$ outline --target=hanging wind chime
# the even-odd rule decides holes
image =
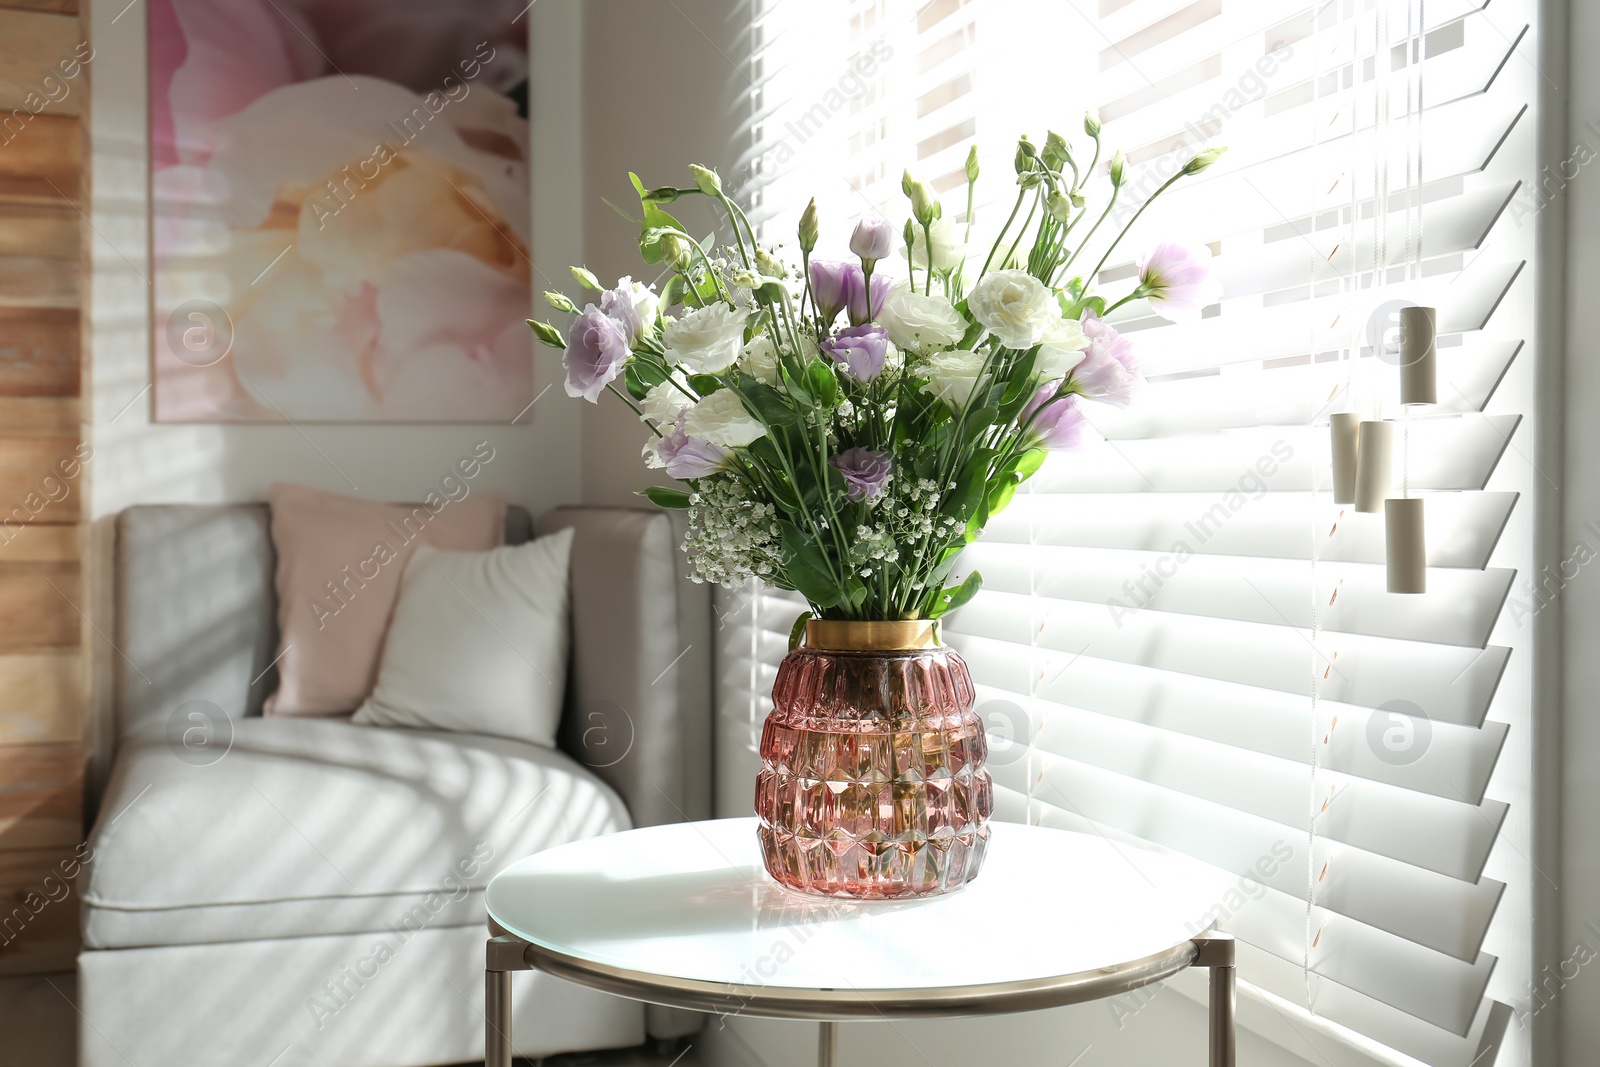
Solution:
[[[1392,497],[1396,422],[1382,417],[1381,393],[1389,384],[1380,378],[1373,419],[1354,410],[1330,415],[1334,503],[1352,505],[1357,513],[1384,514],[1387,588],[1390,593],[1418,594],[1426,592],[1426,547],[1423,499],[1411,496],[1409,480],[1409,415],[1414,408],[1437,403],[1437,316],[1433,307],[1407,306],[1400,309],[1398,339],[1392,347],[1387,330],[1373,343],[1381,362],[1395,362],[1399,368],[1399,403],[1402,409],[1401,457],[1401,495]],[[1422,273],[1422,177],[1420,131],[1424,34],[1413,31],[1406,44],[1406,231],[1405,280],[1420,280]],[[1373,229],[1373,290],[1380,290],[1388,279],[1387,239],[1388,199],[1387,153],[1379,148],[1374,176]],[[1376,93],[1373,133],[1375,146],[1388,143],[1391,125],[1388,92]],[[1420,32],[1420,10],[1413,27]],[[1393,55],[1386,47],[1379,55]]]

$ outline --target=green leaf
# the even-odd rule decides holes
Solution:
[[[1025,451],[1014,457],[1007,464],[1021,480],[1026,480],[1038,471],[1048,456],[1048,451],[1041,448],[1033,448]]]
[[[957,586],[943,588],[936,596],[928,613],[929,619],[938,619],[968,603],[982,586],[982,577],[977,571],[973,571]]]
[[[565,340],[556,328],[547,323],[529,319],[527,321],[538,340],[545,345],[560,350],[564,350],[566,346]]]
[[[664,311],[682,301],[687,291],[687,286],[682,276],[674,274],[667,282],[663,288],[659,304],[660,308]]]
[[[624,368],[623,376],[626,389],[630,396],[636,401],[643,400],[649,389],[641,380],[636,362],[631,361]]]
[[[1104,317],[1106,302],[1102,297],[1084,295],[1074,286],[1074,296],[1065,291],[1057,293],[1057,301],[1062,306],[1064,318],[1076,320],[1081,318],[1085,310],[1090,310],[1098,317]]]
[[[971,456],[958,475],[955,488],[946,498],[941,510],[948,516],[968,522],[977,514],[985,495],[987,482],[988,464],[994,454],[990,450],[980,449]]]
[[[837,379],[831,367],[820,360],[814,360],[806,367],[806,385],[808,394],[814,399],[819,407],[832,408],[836,397],[838,386]]]
[[[644,496],[659,507],[678,510],[687,509],[690,505],[690,496],[686,491],[660,486],[650,486],[636,494]]]
[[[836,605],[843,597],[843,592],[829,573],[823,552],[815,542],[809,540],[791,523],[785,521],[780,523],[782,532],[782,553],[785,572],[793,585],[813,606],[824,609]]]
[[[989,486],[986,498],[985,515],[985,522],[1004,509],[1011,501],[1021,480],[1015,474],[1007,474]]]
[[[791,628],[788,645],[788,650],[792,652],[798,647],[805,633],[806,623],[813,618],[812,613],[808,610],[800,613]]]
[[[575,281],[581,286],[589,290],[600,291],[604,288],[594,274],[584,267],[578,266],[573,266],[568,268]]]
[[[704,374],[694,374],[689,376],[688,383],[693,390],[702,398],[710,395],[721,389],[723,385],[722,381],[714,375]]]
[[[795,425],[799,420],[800,416],[777,390],[746,376],[741,376],[738,388],[740,395],[769,427]]]
[[[1013,417],[1014,413],[1007,415],[1006,410],[1014,405],[1019,409],[1033,390],[1033,372],[1040,349],[1036,346],[1023,354],[1009,373],[1009,382],[999,402],[1002,416]]]
[[[667,380],[667,371],[662,367],[648,360],[636,357],[628,362],[624,370],[624,381],[631,396],[637,400],[642,400],[651,389]]]

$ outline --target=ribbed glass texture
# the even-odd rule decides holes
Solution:
[[[789,653],[780,666],[774,688],[774,708],[764,726],[755,801],[765,866],[774,879],[793,889],[829,896],[878,899],[922,896],[956,889],[978,874],[983,859],[992,804],[992,781],[984,765],[988,746],[982,723],[972,709],[975,695],[968,669],[957,652],[944,648],[910,651],[836,651],[803,647]]]

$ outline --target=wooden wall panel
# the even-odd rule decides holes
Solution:
[[[81,428],[79,399],[72,396],[8,396],[0,391],[0,426],[6,436],[35,436],[65,438],[78,434]]]
[[[78,115],[87,95],[77,51],[81,36],[78,20],[70,15],[49,12],[0,9],[0,104],[0,111],[23,109],[37,114]],[[64,72],[75,70],[78,75],[70,79],[64,77]]]
[[[0,852],[0,975],[72,969],[77,947],[79,908],[85,873],[75,849],[54,848]]]
[[[44,114],[34,118],[19,131],[0,131],[0,200],[59,203],[63,200],[78,201],[82,187],[83,147],[79,120],[75,117]]]
[[[70,309],[24,309],[0,307],[0,396],[61,397],[79,395],[81,324],[78,312]]]
[[[83,759],[79,744],[32,744],[0,746],[0,850],[74,847],[83,840],[82,813]]]
[[[0,654],[0,745],[78,742],[82,735],[81,710],[84,697],[81,658],[76,651]]]
[[[79,520],[81,464],[76,478],[68,483],[69,492],[64,493],[46,478],[60,478],[72,470],[71,463],[78,449],[78,439],[74,437],[18,437],[0,436],[0,542],[11,539],[5,525],[29,521],[52,523],[73,523]],[[64,461],[68,464],[65,472],[61,466]]]
[[[79,609],[87,610],[82,579],[80,509],[87,477],[77,457],[84,430],[80,402],[83,348],[81,310],[87,271],[84,127],[77,116],[88,108],[87,29],[77,17],[79,0],[0,0],[0,975],[70,970],[78,948],[78,888],[71,880],[45,881],[83,838],[87,679],[82,645],[92,632]]]
[[[57,205],[43,204],[0,204],[0,257],[31,256],[46,258],[77,260],[81,252],[80,217],[73,207],[63,202]]]
[[[14,257],[0,257],[0,307],[39,309],[77,309],[80,304],[80,265],[73,260],[18,256]]]
[[[26,525],[0,525],[0,565],[22,563],[74,563],[80,561],[79,524],[59,524],[33,523]],[[4,705],[4,694],[0,692],[0,706]]]
[[[75,648],[80,645],[83,616],[79,614],[82,603],[80,567],[75,564],[0,564],[0,652]]]

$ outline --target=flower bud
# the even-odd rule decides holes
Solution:
[[[1226,146],[1202,150],[1184,167],[1182,173],[1188,176],[1192,176],[1200,173],[1212,165],[1227,150]]]
[[[661,235],[660,246],[664,262],[671,267],[680,269],[689,262],[690,254],[684,243],[677,235],[669,233]]]
[[[781,279],[786,276],[786,268],[782,261],[764,249],[756,249],[755,258],[756,267],[764,277]]]
[[[702,193],[712,196],[720,196],[722,192],[720,178],[715,171],[696,164],[691,164],[690,169],[696,184]]]
[[[584,288],[596,291],[603,291],[603,287],[593,273],[580,266],[571,266],[568,270],[576,282]]]
[[[530,319],[527,322],[538,340],[546,346],[562,350],[566,349],[566,343],[559,331],[549,324]]]
[[[1086,111],[1084,119],[1084,129],[1086,134],[1093,138],[1098,138],[1102,128],[1101,123],[1092,113]]]
[[[547,303],[555,310],[575,315],[579,310],[573,302],[562,293],[551,291],[546,291],[542,294]]]
[[[1017,174],[1022,175],[1031,169],[1031,162],[1036,154],[1036,150],[1026,136],[1019,139],[1014,159],[1014,167]]]
[[[1064,137],[1054,131],[1048,131],[1046,143],[1042,157],[1048,169],[1055,171],[1059,171],[1064,163],[1070,158],[1070,148]]]
[[[886,219],[869,217],[861,220],[854,229],[849,245],[851,252],[860,258],[865,266],[886,257],[891,250],[893,231]]]
[[[1047,200],[1047,207],[1051,215],[1058,223],[1067,224],[1070,220],[1073,205],[1068,195],[1058,190],[1051,193]]]
[[[676,201],[681,195],[679,188],[671,186],[665,186],[650,190],[640,198],[647,203],[670,203]]]
[[[1110,178],[1114,187],[1119,187],[1124,183],[1126,162],[1124,152],[1119,148],[1115,153],[1110,164]]]
[[[909,255],[916,246],[916,226],[913,220],[908,219],[905,224],[903,230],[903,235]]]
[[[979,175],[979,162],[978,151],[975,144],[970,147],[965,164],[965,173],[969,183],[975,183]]]
[[[817,211],[814,198],[809,202],[800,219],[798,229],[798,238],[801,249],[804,253],[808,253],[815,248],[819,233]]]
[[[926,225],[936,218],[942,217],[942,208],[933,190],[925,183],[912,178],[908,171],[902,185],[911,201],[913,216],[919,224]]]

